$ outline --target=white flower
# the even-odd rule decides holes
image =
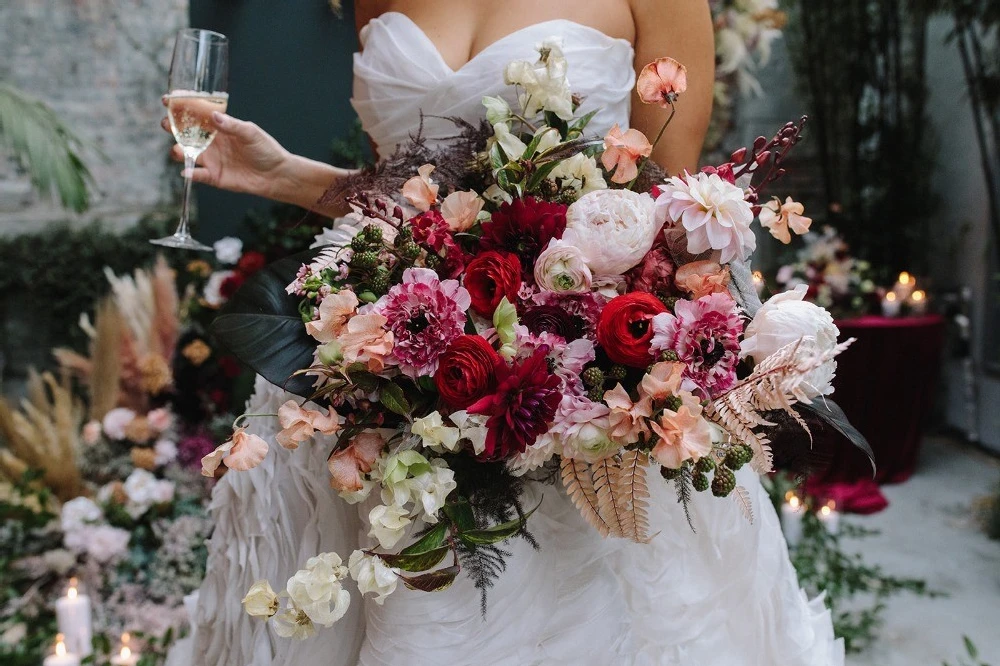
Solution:
[[[274,592],[267,580],[259,580],[252,584],[242,601],[246,613],[252,617],[264,618],[265,619],[272,617],[279,610],[279,602],[277,594]]]
[[[99,506],[89,498],[80,496],[67,502],[62,507],[60,519],[63,532],[69,532],[103,520],[103,513]]]
[[[136,418],[136,414],[133,410],[118,407],[111,410],[104,416],[102,424],[105,434],[110,438],[114,440],[121,440],[125,439],[125,428]]]
[[[306,613],[290,605],[277,613],[272,619],[272,624],[277,635],[284,638],[292,638],[300,640],[304,640],[314,636],[316,632],[312,621]]]
[[[494,133],[494,138],[500,145],[509,162],[521,159],[527,149],[527,145],[511,132],[506,123],[497,123],[493,125]]]
[[[137,468],[127,477],[123,485],[123,489],[128,499],[126,510],[133,518],[137,518],[146,512],[152,505],[169,502],[174,498],[174,484],[168,480],[158,480],[153,474],[146,470]]]
[[[350,556],[348,565],[351,577],[357,582],[359,590],[362,594],[372,593],[377,595],[373,600],[381,606],[386,597],[395,591],[399,577],[399,570],[388,566],[381,558],[367,554],[360,550],[355,550]]]
[[[128,531],[107,525],[92,525],[82,527],[64,534],[64,543],[66,547],[73,551],[87,554],[99,563],[106,563],[118,558],[125,553],[131,536]]]
[[[155,442],[154,449],[155,456],[154,463],[158,466],[162,466],[171,463],[177,458],[178,450],[176,443],[168,439],[160,439]]]
[[[550,433],[544,433],[537,438],[533,444],[529,445],[526,449],[509,460],[507,464],[509,471],[516,476],[521,476],[528,472],[539,468],[561,451],[557,438]]]
[[[373,508],[369,514],[370,529],[368,535],[378,540],[381,547],[388,549],[393,547],[404,535],[411,521],[407,510],[397,505],[378,505]]]
[[[21,645],[27,636],[27,625],[22,622],[10,625],[0,636],[0,645],[6,645],[14,647]]]
[[[330,626],[345,615],[350,603],[350,596],[340,583],[349,573],[338,554],[330,552],[321,554],[307,560],[306,567],[296,572],[287,582],[286,589],[294,608],[306,614],[311,622],[324,626]]]
[[[470,414],[465,410],[461,410],[452,413],[448,418],[459,427],[462,439],[468,439],[473,446],[473,452],[477,455],[481,454],[485,449],[485,442],[487,435],[486,423],[488,419],[488,415],[475,414]]]
[[[569,206],[567,213],[567,226],[562,238],[564,242],[580,249],[587,264],[595,276],[621,275],[639,263],[649,251],[662,227],[662,222],[657,222],[654,213],[654,203],[650,194],[633,192],[629,190],[599,190],[585,195]]]
[[[209,277],[205,285],[203,296],[206,303],[213,308],[220,308],[227,300],[221,293],[221,287],[224,281],[236,273],[231,270],[214,271]]]
[[[836,348],[839,332],[829,312],[818,306],[803,300],[807,291],[806,285],[801,285],[794,290],[773,296],[762,306],[746,329],[744,339],[741,345],[741,357],[751,356],[758,364],[783,347],[799,340],[804,340],[820,354]],[[803,386],[805,395],[810,398],[833,393],[832,382],[837,366],[836,359],[831,359],[809,374]]]
[[[613,455],[621,448],[620,444],[610,438],[608,432],[610,428],[610,409],[603,402],[594,402],[583,396],[564,395],[557,410],[554,423],[550,432],[560,440],[561,455],[594,463]]]
[[[102,426],[101,422],[94,420],[88,422],[83,426],[82,433],[82,439],[85,444],[90,445],[96,444],[100,438],[102,430]]]
[[[504,70],[504,80],[507,85],[517,85],[524,89],[519,93],[519,101],[526,116],[531,117],[544,110],[554,113],[563,120],[569,120],[573,118],[572,96],[568,81],[566,77],[567,63],[562,51],[562,40],[557,38],[546,39],[536,47],[540,54],[539,60],[534,63],[525,60],[510,62]]]
[[[216,258],[220,263],[232,265],[238,263],[242,255],[243,243],[239,238],[233,237],[224,237],[213,244]]]
[[[415,505],[413,514],[417,513],[419,508],[423,510],[423,521],[433,524],[438,522],[437,514],[443,507],[447,497],[457,486],[454,480],[454,472],[448,468],[444,460],[436,458],[430,461],[431,471],[426,472],[404,482],[408,487],[411,498]]]
[[[357,504],[366,500],[376,485],[374,481],[361,477],[362,488],[356,491],[342,491],[338,492],[339,497],[349,504]]]
[[[583,153],[578,153],[560,162],[550,173],[549,178],[557,181],[562,180],[562,187],[572,187],[581,196],[597,190],[606,189],[607,185],[602,172],[594,158]]]
[[[511,110],[506,100],[501,97],[491,96],[486,96],[482,98],[482,103],[486,110],[486,115],[487,121],[492,125],[502,122],[505,122],[511,118]]]
[[[452,452],[458,451],[458,444],[460,437],[460,432],[458,428],[444,425],[443,419],[437,410],[425,417],[415,419],[410,431],[421,438],[424,446],[436,452],[440,453],[445,451]]]
[[[590,290],[592,282],[592,275],[581,250],[576,246],[559,239],[552,239],[536,260],[534,268],[534,277],[540,287],[557,292],[586,292]]]
[[[756,246],[755,238],[749,227],[754,217],[751,207],[744,198],[744,192],[741,188],[726,181],[716,174],[699,173],[669,179],[663,188],[662,194],[656,199],[656,218],[661,223],[680,224],[686,232],[689,253],[697,255],[710,249],[721,250],[720,263],[728,263],[736,259],[745,260]]]
[[[75,554],[65,549],[57,548],[44,553],[42,557],[47,568],[58,575],[63,576],[69,572],[76,564],[77,559]]]
[[[166,408],[158,408],[152,410],[146,415],[148,423],[152,428],[161,433],[170,428],[173,422],[173,414]]]

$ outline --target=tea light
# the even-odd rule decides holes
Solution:
[[[914,290],[910,296],[909,303],[910,310],[912,314],[919,316],[926,314],[927,306],[927,302],[926,293],[921,290]]]
[[[111,662],[112,666],[136,666],[140,654],[132,652],[129,646],[130,640],[130,634],[123,632],[121,639],[121,647],[118,655],[112,657]]]
[[[840,514],[836,510],[836,503],[832,501],[828,501],[820,510],[818,514],[818,518],[830,534],[837,534],[839,530],[839,519]]]
[[[79,592],[77,579],[71,577],[66,595],[56,601],[56,610],[58,631],[64,637],[67,651],[84,657],[91,654],[92,642],[91,604],[88,596]]]
[[[752,279],[757,295],[760,296],[764,289],[766,283],[765,282],[764,277],[761,271],[754,271],[752,274]]]
[[[805,508],[800,500],[793,492],[789,491],[786,495],[786,501],[781,508],[781,523],[786,541],[789,547],[794,547],[801,540],[802,532],[802,523],[805,512]]]
[[[63,634],[57,635],[53,654],[46,657],[43,662],[43,666],[80,666],[81,662],[80,658],[74,654],[70,653],[67,649]]]
[[[882,313],[884,317],[896,317],[900,314],[901,302],[895,291],[890,291],[882,298],[881,305]]]
[[[905,271],[904,271],[899,274],[898,280],[893,290],[897,295],[898,299],[903,301],[907,300],[915,288],[916,282],[912,275]]]

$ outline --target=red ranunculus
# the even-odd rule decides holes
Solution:
[[[259,252],[253,251],[249,251],[244,253],[237,264],[237,269],[245,275],[248,276],[258,271],[266,265],[267,261],[265,255]]]
[[[219,294],[227,300],[233,296],[245,282],[246,278],[241,272],[234,272],[233,274],[223,280],[219,288]]]
[[[480,254],[467,264],[464,285],[471,295],[473,311],[485,317],[492,317],[496,308],[505,296],[510,303],[515,303],[521,284],[521,265],[517,256],[493,251],[488,251]]]
[[[461,410],[466,408],[494,390],[496,386],[496,370],[501,358],[485,339],[477,335],[461,335],[452,342],[438,360],[438,368],[434,380],[443,401],[452,409]]]
[[[654,316],[667,311],[665,305],[656,297],[647,293],[635,292],[613,298],[605,307],[598,322],[597,333],[598,342],[613,362],[642,369],[654,361],[650,349],[653,333],[651,321]]]

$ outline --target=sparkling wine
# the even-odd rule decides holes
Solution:
[[[200,92],[181,90],[174,90],[168,96],[168,113],[172,131],[176,141],[184,151],[195,155],[199,154],[209,146],[215,136],[216,130],[211,118],[213,112],[226,112],[229,94],[221,92]]]

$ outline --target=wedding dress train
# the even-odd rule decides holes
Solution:
[[[228,474],[218,483],[211,505],[217,528],[211,541],[208,574],[200,591],[192,664],[242,666],[396,666],[424,664],[528,665],[533,664],[705,666],[844,666],[843,644],[834,638],[830,616],[820,599],[809,601],[798,586],[775,511],[755,474],[746,469],[736,475],[751,494],[756,520],[749,524],[735,503],[699,493],[691,504],[692,531],[671,485],[650,478],[652,542],[645,545],[601,537],[587,525],[559,487],[531,484],[526,505],[542,502],[528,524],[541,545],[537,551],[519,539],[504,546],[511,551],[506,571],[488,594],[488,613],[481,616],[479,592],[465,575],[445,592],[427,594],[400,588],[380,606],[354,592],[348,615],[304,642],[277,638],[264,623],[244,615],[239,599],[254,581],[263,578],[280,585],[312,555],[331,550],[345,557],[360,544],[370,546],[356,508],[341,501],[329,487],[325,461],[331,442],[317,441],[291,452],[273,444],[265,462],[250,472]],[[482,97],[502,91],[502,68],[511,59],[533,59],[535,44],[553,35],[563,38],[572,89],[585,97],[584,109],[600,109],[590,127],[598,135],[617,122],[626,127],[634,77],[631,44],[567,20],[549,21],[524,28],[492,44],[457,71],[449,68],[426,35],[403,14],[388,12],[362,30],[363,52],[355,56],[355,108],[383,156],[408,139],[423,111],[423,137],[431,142],[455,135],[454,125],[441,117],[480,118]],[[273,414],[288,395],[259,378],[248,411]],[[251,430],[273,442],[277,424],[268,419],[254,419]]]

